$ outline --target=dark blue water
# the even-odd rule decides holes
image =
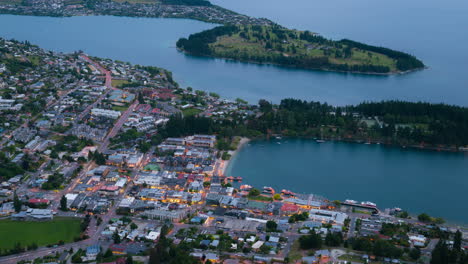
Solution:
[[[414,213],[424,212],[460,223],[468,224],[468,209],[466,211],[468,183],[468,155],[460,154],[410,150],[382,146],[335,142],[317,143],[313,140],[291,139],[285,139],[280,141],[254,141],[243,147],[227,168],[226,174],[232,176],[243,176],[243,182],[257,187],[270,186],[277,190],[286,189],[300,193],[312,193],[322,195],[330,199],[352,199],[360,201],[372,201],[378,204],[379,208],[400,207]]]
[[[443,102],[468,106],[468,53],[465,46],[468,41],[466,30],[468,26],[468,2],[461,0],[446,1],[424,0],[403,1],[345,0],[320,1],[316,0],[295,0],[286,2],[278,0],[240,0],[236,1],[214,0],[213,2],[246,14],[268,18],[289,27],[310,30],[337,39],[346,37],[356,40],[410,52],[423,60],[431,69],[406,75],[385,77],[301,70],[232,62],[215,59],[190,57],[176,51],[174,47],[178,38],[209,28],[215,25],[190,20],[112,17],[84,17],[60,18],[9,16],[0,16],[0,36],[30,41],[49,49],[64,51],[84,50],[92,55],[163,67],[173,71],[176,78],[182,85],[215,92],[229,98],[241,97],[251,102],[264,98],[277,102],[283,97],[293,97],[311,100],[326,101],[336,105],[356,103],[366,100],[397,99],[417,101]]]

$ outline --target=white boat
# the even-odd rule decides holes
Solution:
[[[319,143],[325,143],[326,141],[325,140],[317,139],[316,142]]]
[[[272,187],[268,187],[266,186],[264,187],[263,188],[263,193],[272,194],[276,193],[275,192],[273,188]]]
[[[348,200],[345,200],[346,203],[353,204],[357,204],[358,202],[354,200],[346,199]]]
[[[373,207],[377,207],[378,206],[374,203],[367,201],[365,202],[361,202],[361,205]]]

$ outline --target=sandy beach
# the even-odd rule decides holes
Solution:
[[[230,163],[235,157],[238,153],[241,148],[250,141],[250,139],[246,137],[243,137],[241,138],[236,150],[232,151],[228,151],[231,156],[231,158],[230,159],[225,161],[220,159],[219,158],[220,163],[220,167],[219,169],[221,173],[219,174],[224,176],[227,169]]]

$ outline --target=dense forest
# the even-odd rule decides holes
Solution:
[[[193,55],[219,57],[234,59],[242,61],[261,63],[269,63],[292,67],[366,73],[377,73],[381,74],[406,71],[423,68],[424,64],[412,55],[382,47],[372,46],[345,39],[338,41],[333,41],[316,34],[306,31],[299,31],[286,29],[278,25],[270,26],[241,26],[225,25],[191,35],[187,38],[182,38],[177,41],[178,48]]]
[[[387,101],[372,103],[363,103],[352,106],[337,107],[318,102],[310,102],[294,99],[283,99],[279,105],[273,105],[262,99],[257,107],[262,113],[259,117],[252,117],[247,120],[235,115],[229,120],[218,122],[208,118],[192,116],[185,118],[177,116],[172,117],[165,127],[160,130],[160,137],[176,137],[199,133],[217,134],[221,137],[245,136],[250,137],[262,136],[274,134],[282,134],[286,136],[294,136],[369,142],[377,142],[409,146],[431,147],[446,146],[454,148],[468,146],[468,108],[440,104],[401,102],[403,101]]]

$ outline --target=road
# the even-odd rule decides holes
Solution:
[[[110,139],[114,137],[118,132],[131,114],[132,114],[134,110],[138,105],[138,101],[136,99],[131,106],[121,115],[114,125],[111,130],[107,135],[102,144],[99,146],[98,151],[102,153],[106,151],[109,144]]]
[[[112,87],[112,81],[111,72],[103,67],[101,65],[94,61],[90,59],[87,55],[83,54],[81,54],[80,57],[87,62],[91,64],[99,71],[103,74],[105,75],[105,85],[107,88],[114,89],[116,89]]]

